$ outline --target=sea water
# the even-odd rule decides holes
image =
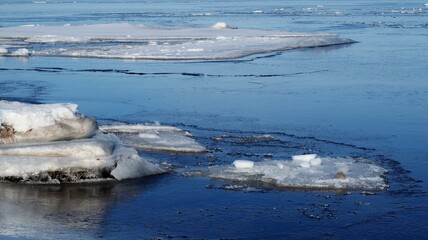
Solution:
[[[81,184],[44,185],[0,183],[0,236],[26,238],[144,238],[220,238],[279,239],[324,238],[341,239],[423,237],[427,234],[427,181],[428,89],[426,64],[428,53],[426,42],[428,33],[426,1],[290,1],[219,1],[163,1],[157,2],[118,1],[2,1],[0,8],[0,27],[12,27],[26,25],[72,25],[118,23],[144,24],[149,26],[205,28],[221,21],[239,29],[257,29],[331,33],[357,41],[355,44],[277,52],[223,61],[153,61],[52,57],[0,57],[0,99],[36,103],[77,103],[81,113],[97,119],[100,124],[165,124],[188,131],[208,151],[196,154],[139,150],[139,155],[168,169],[168,174],[131,180],[94,182]],[[348,158],[382,167],[388,171],[383,177],[388,185],[385,190],[289,188],[258,180],[247,181],[210,177],[210,169],[229,169],[237,159],[256,163],[290,161],[292,155],[315,154],[323,157]]]

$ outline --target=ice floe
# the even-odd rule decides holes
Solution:
[[[124,146],[116,135],[102,133],[98,130],[96,121],[78,114],[76,104],[32,104],[16,102],[0,101],[0,179],[27,182],[46,182],[50,183],[71,182],[93,179],[115,178],[119,180],[161,173],[164,171],[160,167],[141,158],[134,148]]]
[[[231,165],[216,166],[210,167],[207,173],[211,178],[251,183],[262,184],[267,184],[272,186],[290,188],[332,189],[383,189],[387,187],[383,176],[388,170],[371,163],[364,159],[321,157],[312,154],[308,155],[293,156],[293,160],[268,160],[260,162],[254,162],[247,160],[237,160]]]
[[[126,145],[139,149],[159,151],[184,152],[187,153],[196,153],[205,152],[206,148],[195,141],[190,133],[178,128],[170,126],[137,124],[135,125],[106,125],[100,126],[100,131],[107,133],[115,133],[122,141]]]
[[[297,48],[325,46],[350,43],[355,42],[349,39],[340,38],[335,34],[313,33],[297,33],[275,30],[237,29],[223,22],[219,22],[208,28],[151,27],[143,25],[133,25],[125,23],[100,24],[76,26],[69,25],[63,26],[42,26],[38,25],[22,27],[8,27],[0,28],[0,41],[5,39],[27,44],[27,48],[19,49],[11,53],[2,53],[7,56],[28,56],[31,52],[31,56],[57,56],[111,58],[138,59],[167,60],[202,60],[233,59],[253,55]],[[61,44],[62,43],[74,43],[73,45]],[[31,44],[38,44],[36,49]],[[154,42],[158,44],[149,44]]]

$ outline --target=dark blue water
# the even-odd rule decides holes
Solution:
[[[223,62],[169,62],[55,58],[51,57],[0,58],[0,99],[47,103],[58,102],[76,102],[81,112],[105,122],[118,121],[133,123],[160,122],[189,130],[198,141],[210,149],[209,153],[198,155],[185,155],[144,152],[140,154],[175,166],[170,174],[128,181],[91,184],[73,184],[54,186],[0,184],[0,238],[123,238],[258,239],[277,238],[365,239],[403,238],[422,239],[428,232],[427,164],[428,120],[428,48],[426,41],[428,34],[428,10],[421,1],[320,1],[316,3],[307,1],[251,1],[244,3],[237,1],[164,1],[155,3],[132,1],[126,4],[106,0],[96,4],[91,1],[65,1],[36,4],[26,1],[3,1],[0,5],[0,26],[47,24],[51,25],[105,23],[124,21],[151,25],[204,27],[222,21],[244,28],[280,29],[294,31],[322,31],[353,39],[359,43],[340,47],[304,49]],[[267,157],[282,159],[310,151],[325,156],[344,156],[365,157],[389,170],[386,179],[390,185],[389,189],[371,194],[360,191],[300,191],[212,180],[204,177],[187,177],[182,174],[187,169],[228,163],[242,158],[260,161]],[[243,141],[268,133],[280,141]],[[224,141],[217,141],[217,136],[223,136]]]

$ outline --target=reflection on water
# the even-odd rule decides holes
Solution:
[[[67,237],[89,237],[81,234],[88,234],[90,235],[100,227],[106,214],[112,206],[118,203],[142,194],[152,188],[158,177],[149,177],[145,178],[121,182],[114,181],[108,182],[77,184],[53,185],[25,185],[9,183],[0,183],[0,227],[0,236],[10,236],[50,238],[59,233],[66,234]],[[75,232],[79,230],[85,230],[82,232]]]

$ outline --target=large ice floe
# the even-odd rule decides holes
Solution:
[[[328,46],[332,45],[352,43],[352,40],[341,38],[334,34],[314,33],[297,33],[275,30],[239,29],[231,27],[226,23],[221,22],[206,28],[153,27],[142,25],[133,25],[126,23],[120,23],[74,26],[69,25],[61,26],[43,26],[39,25],[29,26],[7,27],[0,28],[0,55],[9,56],[28,56],[33,55],[44,56],[86,57],[163,60],[203,60],[234,59],[252,55],[280,51],[297,48]],[[8,44],[15,42],[20,44],[18,49],[6,45],[2,46],[1,42],[7,40]]]
[[[268,160],[260,162],[255,162],[247,160],[236,160],[231,165],[210,167],[205,174],[213,178],[223,180],[282,188],[315,189],[365,189],[378,190],[385,189],[387,186],[383,177],[387,170],[379,166],[372,164],[367,160],[363,159],[320,157],[315,154],[310,154],[306,155],[297,155],[292,157],[292,160]]]
[[[99,179],[116,179],[120,180],[162,173],[163,171],[160,167],[141,158],[135,149],[125,146],[115,134],[105,134],[99,131],[95,120],[86,117],[77,113],[77,104],[32,104],[16,102],[0,101],[0,179],[24,182],[46,182],[50,183],[71,182]]]

